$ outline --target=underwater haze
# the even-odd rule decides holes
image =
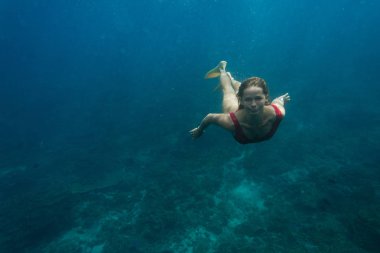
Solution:
[[[374,0],[299,1],[229,0],[29,0],[0,0],[0,252],[8,253],[121,253],[220,253],[225,252],[290,253],[375,253],[380,252],[380,33],[379,2]],[[212,125],[200,139],[192,140],[189,131],[198,125],[207,113],[221,111],[221,95],[217,79],[204,79],[204,74],[222,60],[228,61],[227,68],[238,81],[257,75],[267,80],[272,99],[289,91],[292,100],[286,106],[286,115],[274,138],[262,143],[241,146],[225,131]]]

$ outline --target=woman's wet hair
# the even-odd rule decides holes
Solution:
[[[257,87],[262,88],[264,94],[266,99],[266,103],[264,104],[268,105],[270,104],[269,97],[269,90],[268,88],[265,80],[261,78],[257,77],[252,77],[243,81],[240,86],[238,91],[237,96],[239,99],[240,100],[241,99],[243,95],[245,90],[250,87]],[[239,104],[239,108],[241,108],[240,106]]]

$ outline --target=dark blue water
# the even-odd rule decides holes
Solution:
[[[303,1],[295,1],[159,0],[37,1],[2,0],[0,7],[0,252],[82,252],[86,253],[149,252],[380,252],[380,202],[379,129],[380,61],[379,3],[373,0]],[[287,115],[275,136],[268,142],[244,146],[237,144],[228,133],[211,126],[200,140],[192,141],[188,133],[207,113],[221,111],[221,93],[213,91],[218,80],[203,80],[204,74],[221,60],[228,60],[228,69],[239,81],[251,76],[260,76],[268,82],[272,98],[289,92],[293,99],[287,106]]]

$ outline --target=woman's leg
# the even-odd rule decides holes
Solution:
[[[225,70],[227,63],[226,61],[221,61],[217,66],[206,73],[205,78],[214,78],[219,76],[220,78],[220,86],[222,90],[223,94],[223,102],[222,104],[224,113],[233,112],[237,110],[238,108],[238,100],[236,96],[236,94],[239,88],[240,84],[240,82],[234,80],[230,73]]]
[[[232,81],[229,74],[224,70],[226,69],[221,69],[220,72],[220,85],[222,89],[223,95],[223,102],[222,104],[224,113],[234,112],[237,111],[238,107],[238,101],[235,90],[234,90]]]
[[[236,94],[238,93],[240,85],[241,85],[241,82],[238,81],[233,78],[230,72],[227,72],[227,74],[229,77],[231,81],[232,86]]]

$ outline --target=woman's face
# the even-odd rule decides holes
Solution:
[[[253,114],[257,114],[263,112],[264,107],[267,100],[263,92],[262,88],[254,86],[253,86],[246,88],[243,93],[243,95],[240,102],[244,109],[246,109],[249,113]]]

